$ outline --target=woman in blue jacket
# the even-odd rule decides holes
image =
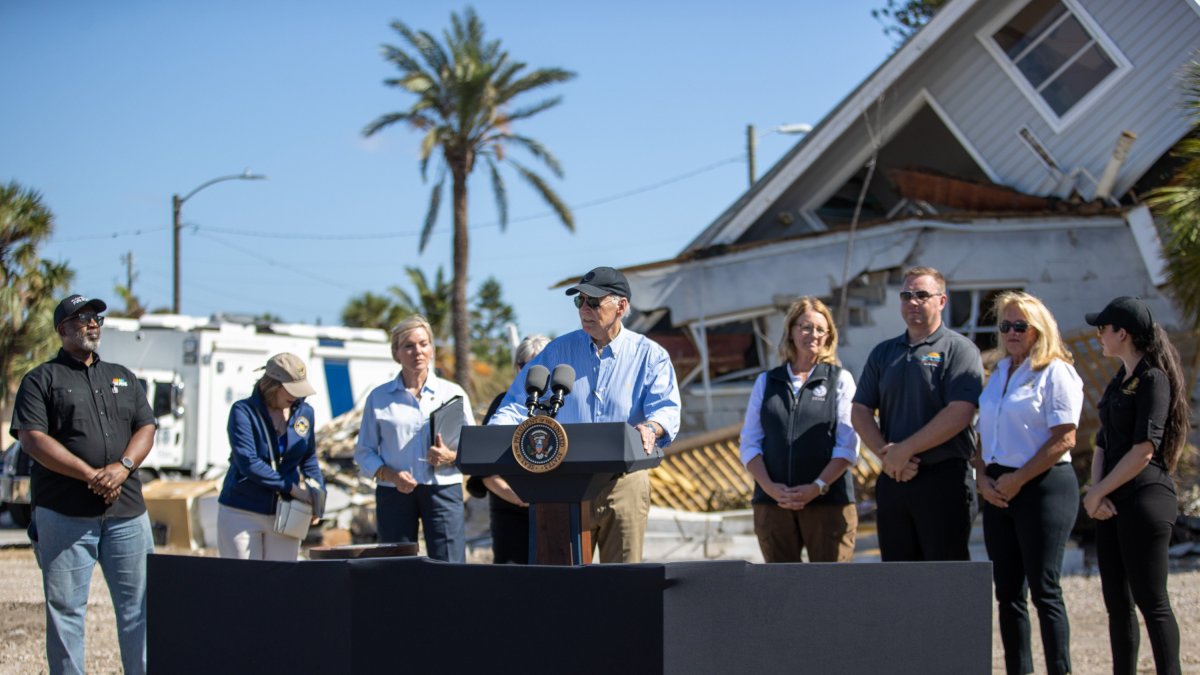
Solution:
[[[293,561],[298,557],[301,540],[274,532],[275,511],[278,499],[297,499],[311,503],[312,499],[304,478],[314,479],[324,488],[324,482],[317,459],[313,409],[302,399],[316,392],[307,381],[305,363],[294,354],[283,353],[271,357],[251,396],[235,403],[231,409],[227,428],[231,447],[229,466],[219,498],[218,521],[219,552],[221,557],[247,559]]]

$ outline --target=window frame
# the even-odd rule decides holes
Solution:
[[[976,338],[981,333],[996,332],[996,324],[981,327],[978,322],[982,314],[980,303],[982,296],[992,292],[999,292],[1016,290],[1025,291],[1028,285],[1025,281],[1013,280],[962,284],[948,282],[946,286],[946,293],[947,303],[942,312],[942,320],[944,325],[966,337],[978,346]],[[952,303],[951,294],[956,292],[966,292],[970,293],[971,308],[966,323],[954,326],[951,319]]]
[[[1082,26],[1089,34],[1094,42],[1115,65],[1115,69],[1079,100],[1061,117],[1055,112],[995,40],[993,36],[1029,4],[1030,0],[1012,0],[1008,7],[975,35],[979,41],[1055,133],[1061,133],[1091,108],[1133,68],[1132,64],[1114,42],[1077,0],[1057,0]]]

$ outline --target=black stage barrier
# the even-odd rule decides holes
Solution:
[[[569,567],[448,564],[423,558],[369,559],[280,563],[152,554],[149,559],[148,622],[148,670],[152,673],[356,673],[411,672],[456,673],[787,673],[923,675],[989,673],[991,668],[991,575],[989,563],[793,564],[757,565],[736,561]]]

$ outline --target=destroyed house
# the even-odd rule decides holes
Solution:
[[[770,171],[672,258],[627,268],[636,314],[630,326],[659,340],[671,352],[684,392],[684,434],[716,429],[740,422],[755,373],[777,363],[776,348],[786,307],[798,295],[821,296],[839,317],[842,362],[857,374],[874,344],[902,332],[898,294],[902,269],[916,264],[937,266],[948,278],[946,323],[987,349],[995,344],[995,319],[987,310],[997,291],[1020,288],[1044,299],[1067,336],[1086,330],[1083,315],[1121,294],[1142,296],[1165,326],[1178,325],[1177,313],[1160,287],[1164,281],[1157,225],[1137,196],[1170,178],[1172,148],[1190,132],[1180,79],[1200,46],[1200,6],[1192,0],[952,0],[792,148]]]

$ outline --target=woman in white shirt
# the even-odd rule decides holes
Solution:
[[[1070,673],[1069,626],[1059,581],[1065,548],[1079,508],[1079,485],[1070,459],[1083,402],[1083,385],[1052,315],[1038,298],[1022,292],[1006,292],[997,297],[993,311],[998,318],[1001,359],[987,382],[979,402],[980,451],[974,459],[983,506],[985,544],[991,560],[1006,667],[1010,675],[1034,672],[1026,594],[1027,586],[1038,613],[1047,671],[1050,675]]]
[[[811,562],[849,562],[853,556],[857,523],[854,482],[848,469],[857,461],[858,437],[851,426],[850,413],[855,387],[853,376],[839,365],[836,353],[837,333],[830,310],[817,298],[801,297],[792,304],[786,316],[779,351],[784,364],[759,375],[755,383],[746,410],[740,441],[740,458],[757,483],[752,500],[755,530],[766,562],[800,562],[805,549]]]
[[[467,424],[473,424],[470,402],[464,390],[455,383],[438,377],[434,370],[434,348],[430,324],[423,316],[413,315],[396,326],[391,333],[392,356],[403,368],[396,378],[374,389],[367,397],[355,451],[355,459],[363,474],[376,479],[377,525],[380,542],[411,543],[417,542],[418,522],[423,526],[427,555],[431,558],[452,562],[465,562],[464,513],[461,474],[455,466],[456,450],[446,446],[440,436],[431,438],[429,419],[431,413],[455,397],[462,397]]]

